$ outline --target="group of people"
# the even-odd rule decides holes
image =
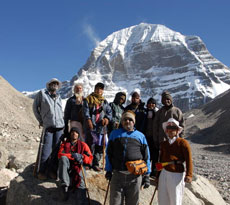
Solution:
[[[100,82],[95,85],[94,90],[91,94],[85,97],[83,94],[84,85],[80,83],[73,84],[73,96],[68,99],[63,114],[61,98],[57,93],[62,84],[59,80],[54,78],[47,82],[46,89],[41,90],[35,97],[33,107],[34,114],[43,130],[41,139],[42,147],[40,154],[39,168],[37,171],[37,177],[43,180],[49,177],[54,178],[58,177],[60,182],[64,200],[68,200],[68,194],[71,188],[77,188],[79,203],[84,202],[86,197],[85,183],[83,177],[85,170],[91,168],[98,172],[101,171],[100,162],[106,146],[105,178],[109,180],[110,186],[110,205],[126,204],[129,205],[139,204],[139,193],[141,187],[146,188],[150,187],[150,175],[158,180],[158,200],[160,205],[169,204],[182,204],[184,182],[192,182],[192,163],[191,150],[188,143],[184,138],[184,122],[183,115],[180,109],[174,106],[172,97],[168,91],[162,92],[162,102],[163,106],[158,110],[155,99],[149,98],[145,107],[141,99],[140,93],[135,91],[131,95],[131,103],[125,107],[126,97],[126,92],[118,92],[115,96],[114,101],[110,103],[103,97],[104,88],[104,84]],[[57,170],[51,168],[50,163],[53,154],[58,157]],[[156,162],[165,164],[160,172],[155,165]],[[184,161],[186,165],[186,170],[184,167]],[[54,150],[58,150],[55,154]],[[136,167],[134,171],[132,167]]]

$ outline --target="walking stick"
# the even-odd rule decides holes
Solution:
[[[105,163],[105,151],[106,137],[106,133],[107,135],[106,130],[106,126],[104,126],[104,130],[103,143],[103,171],[104,173]]]
[[[39,147],[36,160],[33,172],[33,176],[36,177],[39,172],[40,168],[41,159],[42,151],[44,143],[45,129],[45,128],[42,129],[42,133],[41,135]]]
[[[104,201],[104,205],[106,204],[106,202],[108,194],[110,184],[111,180],[111,178],[108,183],[105,197]]]
[[[85,185],[87,194],[88,195],[88,199],[89,205],[91,204],[90,201],[90,197],[89,192],[86,181],[84,170],[83,166],[81,163],[81,168],[82,172]]]
[[[156,193],[157,187],[158,189],[158,184],[157,184],[154,191],[153,195],[150,202],[150,205],[152,204],[154,197]]]

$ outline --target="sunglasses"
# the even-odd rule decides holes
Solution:
[[[176,126],[172,126],[168,125],[166,128],[166,129],[171,130],[178,130],[178,127]]]
[[[133,119],[129,118],[124,118],[124,121],[133,121]]]

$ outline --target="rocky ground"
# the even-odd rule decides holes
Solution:
[[[194,163],[194,173],[198,174],[207,178],[208,178],[217,189],[220,193],[224,200],[230,205],[230,163],[229,159],[230,155],[230,145],[223,144],[221,145],[207,145],[192,143],[190,140],[190,144],[192,148],[193,159]]]

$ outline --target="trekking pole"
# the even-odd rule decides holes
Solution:
[[[40,168],[41,159],[42,151],[44,143],[45,129],[44,127],[42,130],[42,132],[40,140],[39,147],[36,160],[33,172],[33,176],[36,177],[39,172]],[[40,126],[39,127],[40,129]]]
[[[104,201],[104,205],[106,204],[106,202],[108,194],[110,184],[111,180],[111,178],[108,183],[105,197]]]
[[[157,187],[158,189],[158,183],[155,188],[154,192],[149,205],[151,205],[153,201],[154,197],[156,193]]]
[[[104,173],[105,163],[105,151],[106,137],[106,126],[104,126],[104,131],[103,144],[103,171]]]
[[[87,194],[88,195],[88,199],[89,205],[92,204],[90,202],[90,198],[89,191],[87,186],[86,179],[83,166],[81,163],[81,168],[82,172],[85,185]]]

